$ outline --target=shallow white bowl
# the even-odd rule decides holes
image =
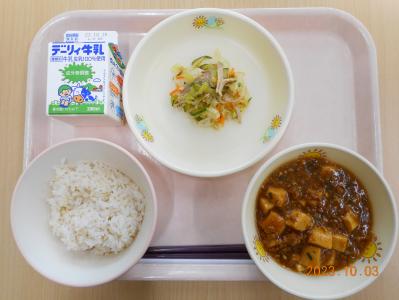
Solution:
[[[396,203],[392,192],[387,183],[374,166],[359,154],[345,148],[330,144],[318,144],[304,144],[292,147],[277,154],[264,163],[251,180],[246,192],[242,208],[242,226],[246,247],[251,257],[262,272],[274,283],[288,292],[301,297],[315,299],[330,299],[346,297],[351,295],[370,285],[384,269],[388,263],[396,246],[398,230],[398,220]],[[377,239],[370,244],[367,253],[363,253],[363,258],[357,261],[354,266],[358,272],[352,277],[349,270],[336,271],[334,276],[308,276],[291,271],[278,265],[272,258],[268,256],[259,240],[255,220],[255,207],[258,190],[266,177],[279,166],[304,154],[316,156],[323,155],[353,172],[366,188],[372,205],[373,229]],[[378,269],[378,275],[373,273]]]
[[[179,172],[195,176],[210,177],[220,176],[239,171],[255,163],[267,154],[276,144],[284,133],[291,115],[294,100],[292,72],[284,52],[273,36],[263,27],[248,17],[232,11],[212,8],[188,10],[170,17],[153,27],[136,47],[128,63],[125,75],[123,89],[124,108],[129,126],[143,147],[154,157],[164,165]],[[234,68],[245,73],[245,78],[252,100],[243,116],[241,125],[231,120],[220,130],[199,127],[185,114],[170,105],[169,93],[173,86],[171,69],[174,64],[190,65],[192,60],[203,55],[212,55],[216,49],[220,50],[223,57],[227,59]],[[198,17],[206,21],[200,28],[196,28]]]
[[[156,197],[152,183],[148,175],[138,160],[124,149],[112,143],[102,140],[85,138],[72,140],[53,146],[46,150],[33,160],[20,177],[17,183],[13,194],[11,206],[11,225],[13,234],[18,247],[25,258],[34,269],[49,279],[65,285],[76,286],[90,286],[105,283],[118,277],[124,273],[142,257],[148,247],[155,229],[157,210]],[[60,163],[63,157],[69,161],[86,160],[101,160],[122,171],[137,183],[145,197],[145,214],[141,228],[136,238],[130,247],[118,254],[105,257],[97,256],[82,252],[74,252],[68,251],[59,239],[52,234],[49,225],[49,207],[45,200],[48,189],[48,183],[54,172],[52,168]]]

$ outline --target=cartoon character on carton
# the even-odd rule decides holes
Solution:
[[[72,95],[71,97],[72,91],[72,87],[66,84],[62,84],[58,89],[58,94],[60,97],[60,107],[68,107],[70,103],[72,100]]]
[[[75,103],[80,104],[81,104],[86,101],[95,101],[97,97],[93,97],[91,93],[86,87],[87,86],[78,86],[74,88],[73,93],[73,99]]]
[[[95,101],[96,99],[96,98],[92,96],[91,92],[88,88],[84,87],[83,86],[81,93],[82,96],[85,101]]]
[[[83,97],[81,94],[82,88],[80,87],[75,87],[73,91],[73,99],[75,103],[80,104],[84,102],[84,98]]]

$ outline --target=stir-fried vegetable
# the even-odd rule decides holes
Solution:
[[[216,51],[214,57],[208,56],[201,56],[192,61],[191,66],[187,67],[180,65],[175,65],[172,69],[175,87],[170,93],[171,105],[182,110],[187,113],[197,122],[202,126],[217,128],[223,127],[225,121],[230,119],[235,120],[240,123],[242,113],[247,107],[251,99],[248,94],[247,88],[243,79],[244,74],[230,67],[228,63],[223,59],[218,51]]]

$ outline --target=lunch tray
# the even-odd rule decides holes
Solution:
[[[247,255],[212,255],[212,251],[226,245],[242,248],[243,240],[240,220],[242,199],[249,180],[263,161],[252,167],[235,174],[216,179],[191,177],[180,174],[163,167],[149,156],[140,146],[127,126],[121,127],[75,127],[49,117],[45,115],[47,59],[47,42],[62,40],[65,30],[114,30],[118,32],[120,50],[126,62],[137,43],[151,27],[167,17],[175,14],[178,10],[114,10],[110,11],[72,11],[57,16],[51,20],[37,33],[30,48],[27,80],[24,167],[35,157],[49,146],[64,140],[76,137],[94,137],[106,139],[122,146],[137,156],[149,173],[153,181],[158,198],[159,212],[156,231],[151,246],[156,250],[138,263],[120,278],[130,280],[255,280],[264,278]],[[382,171],[382,155],[380,131],[377,64],[375,47],[370,35],[362,24],[352,16],[342,11],[328,8],[300,8],[296,9],[242,9],[236,10],[257,21],[274,35],[285,51],[292,67],[295,85],[295,102],[293,114],[287,131],[271,155],[289,146],[305,142],[328,142],[345,146],[360,153]],[[183,246],[187,248],[206,244],[207,254],[199,254],[195,251],[189,255],[168,255],[168,249]]]

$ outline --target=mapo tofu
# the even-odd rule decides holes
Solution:
[[[335,270],[341,269],[359,259],[364,250],[373,237],[371,208],[367,192],[359,180],[345,168],[324,158],[301,157],[279,167],[266,178],[257,195],[256,219],[260,239],[266,250],[274,260],[286,267],[298,272],[303,272],[310,267],[333,266]]]

